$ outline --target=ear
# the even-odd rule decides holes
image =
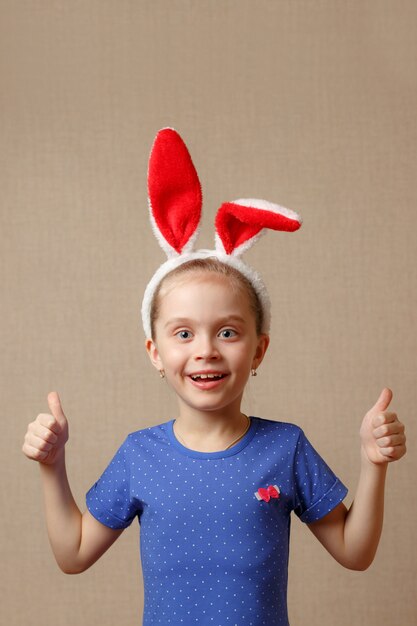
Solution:
[[[145,346],[147,352],[151,362],[154,367],[159,371],[164,368],[160,357],[158,349],[155,343],[152,339],[146,339]]]
[[[261,334],[258,339],[258,343],[255,354],[252,364],[252,368],[257,369],[263,360],[264,357],[269,345],[270,341],[270,337],[266,334]]]
[[[230,255],[239,256],[251,247],[268,229],[291,232],[299,229],[302,222],[300,216],[291,210],[276,204],[260,199],[240,199],[233,202],[227,202],[222,204],[217,213],[215,221],[216,237],[216,249]]]
[[[148,193],[152,227],[159,243],[169,258],[175,257],[179,254],[192,251],[197,234],[201,217],[202,199],[201,184],[187,148],[179,134],[173,128],[164,128],[157,133],[150,155],[148,169]]]

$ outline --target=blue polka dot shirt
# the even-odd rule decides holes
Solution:
[[[302,430],[293,424],[251,417],[251,425],[245,436],[235,445],[224,451],[204,453],[188,449],[176,439],[173,429],[174,420],[132,433],[127,437],[102,475],[86,494],[87,506],[92,515],[103,524],[114,529],[127,528],[137,516],[140,526],[140,547],[145,596],[143,626],[191,625],[230,626],[288,626],[287,603],[287,587],[290,517],[292,511],[304,522],[310,523],[325,516],[345,498],[347,490],[308,441]]]

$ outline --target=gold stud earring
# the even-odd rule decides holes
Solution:
[[[159,374],[161,379],[165,378],[165,372],[162,368],[160,371],[159,369]]]
[[[257,372],[256,369],[252,368],[251,373],[252,376],[257,376]]]

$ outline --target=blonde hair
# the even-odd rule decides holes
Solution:
[[[180,276],[191,274],[192,272],[213,273],[227,277],[230,281],[231,289],[240,290],[246,293],[249,299],[250,307],[254,315],[257,335],[261,335],[264,321],[264,314],[261,302],[254,288],[251,283],[243,274],[233,267],[224,263],[215,257],[209,257],[207,258],[200,258],[191,260],[180,265],[167,274],[162,280],[155,291],[152,301],[150,311],[150,317],[152,338],[155,338],[155,323],[159,315],[160,295],[163,286],[166,281],[170,281]]]

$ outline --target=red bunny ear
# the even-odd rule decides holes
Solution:
[[[296,213],[284,207],[259,199],[242,199],[232,202],[227,202],[222,204],[217,213],[215,222],[216,234],[216,249],[222,249],[226,254],[238,256],[253,245],[256,240],[268,229],[284,231],[294,231],[301,227],[302,220]]]
[[[155,139],[150,156],[148,172],[148,189],[152,223],[156,237],[169,257],[192,249],[197,232],[201,216],[202,198],[201,186],[194,166],[187,148],[180,136],[174,129],[166,128],[159,131]]]

